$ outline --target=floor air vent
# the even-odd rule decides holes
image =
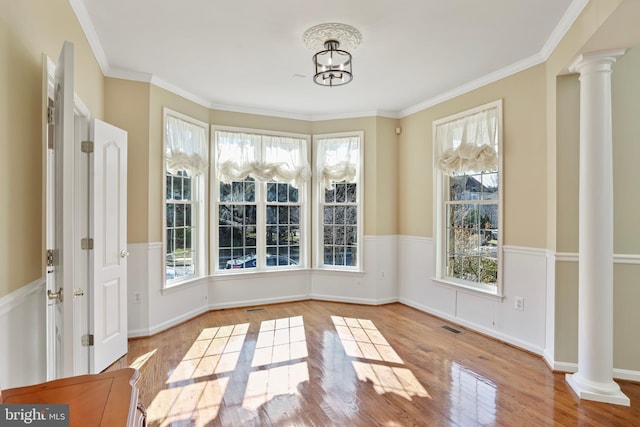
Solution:
[[[462,333],[461,331],[454,328],[450,326],[444,325],[442,328],[456,334],[458,334]]]
[[[247,312],[252,312],[265,311],[265,308],[250,308],[245,310]]]

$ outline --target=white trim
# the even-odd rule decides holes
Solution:
[[[334,302],[347,303],[367,305],[380,305],[392,303],[400,301],[396,298],[389,298],[378,300],[379,299],[362,298],[342,297],[338,297],[333,295],[317,294],[310,294],[308,299],[314,300]]]
[[[83,0],[69,0],[71,6],[87,39],[87,40],[102,71],[103,75],[107,75],[110,68],[109,62],[96,31],[94,25],[86,8]]]
[[[549,255],[549,251],[545,249],[540,248],[526,247],[521,246],[503,245],[503,253],[508,253],[528,255],[544,256],[545,257]]]
[[[545,61],[548,59],[563,38],[589,2],[589,0],[573,0],[543,46],[540,52]]]
[[[268,298],[257,299],[249,300],[235,301],[230,303],[212,304],[208,305],[208,310],[217,310],[231,308],[235,308],[254,307],[260,305],[268,305],[273,304],[290,302],[303,301],[309,300],[309,295],[305,294],[301,294],[299,295],[292,295],[284,297]]]
[[[640,255],[632,254],[613,254],[613,264],[623,264],[640,265]],[[579,254],[574,252],[557,252],[555,255],[555,260],[558,262],[579,262]]]
[[[5,315],[23,303],[25,299],[40,291],[44,293],[46,286],[46,282],[44,277],[40,277],[34,281],[17,289],[10,293],[0,298],[0,316]]]

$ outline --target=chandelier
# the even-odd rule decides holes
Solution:
[[[332,87],[346,84],[353,80],[352,56],[346,49],[355,49],[362,40],[362,34],[355,28],[346,24],[332,23],[315,25],[304,32],[303,40],[307,48],[316,51],[312,58],[315,68],[313,80],[319,85]]]

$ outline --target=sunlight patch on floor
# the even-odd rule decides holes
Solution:
[[[409,369],[394,365],[403,365],[404,363],[400,357],[371,320],[351,318],[336,316],[331,316],[332,320],[341,343],[347,356],[357,359],[364,359],[372,363],[355,360],[352,363],[358,379],[363,382],[371,382],[377,394],[394,393],[409,400],[414,396],[421,397],[431,397],[415,376]]]
[[[260,326],[251,366],[253,368],[267,367],[271,365],[278,365],[269,368],[256,370],[250,373],[247,382],[243,403],[245,409],[256,410],[277,396],[298,394],[298,385],[309,381],[309,376],[307,362],[291,362],[308,357],[308,353],[303,316],[292,317],[263,321]]]
[[[227,376],[213,380],[203,381],[183,386],[160,390],[147,410],[147,414],[149,425],[156,425],[160,427],[177,426],[206,426],[217,417],[229,379]]]
[[[157,350],[157,348],[140,356],[133,361],[129,366],[136,369],[141,369],[144,364],[156,354]]]
[[[204,329],[173,371],[167,380],[168,384],[221,373],[230,372],[235,369],[249,328],[249,323]]]

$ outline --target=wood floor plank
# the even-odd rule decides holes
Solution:
[[[130,365],[140,369],[140,401],[147,407],[149,426],[478,426],[483,425],[518,426],[640,426],[640,384],[618,380],[623,392],[631,399],[631,408],[579,400],[568,387],[563,374],[551,372],[540,357],[454,325],[448,325],[462,332],[457,334],[444,328],[447,322],[398,303],[381,306],[368,306],[316,301],[303,301],[263,306],[264,310],[231,309],[212,311],[152,337],[130,340],[127,354],[108,369],[116,369]]]

